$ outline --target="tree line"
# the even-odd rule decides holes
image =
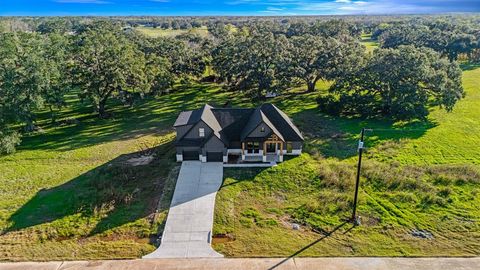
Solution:
[[[275,92],[280,93],[287,88],[305,85],[308,92],[314,92],[317,81],[321,80],[332,84],[327,94],[318,98],[319,108],[324,112],[337,115],[349,115],[365,117],[386,117],[399,120],[408,120],[416,118],[425,119],[431,106],[440,106],[450,111],[458,100],[462,98],[464,94],[461,82],[461,70],[456,58],[451,58],[448,53],[440,52],[422,44],[408,43],[395,46],[386,46],[380,42],[381,47],[375,50],[370,55],[359,41],[360,33],[348,23],[341,21],[328,21],[311,24],[297,24],[283,31],[279,28],[268,24],[258,24],[252,27],[242,28],[226,36],[213,51],[213,67],[229,89],[246,92],[255,98],[263,97],[266,93]]]
[[[107,102],[113,97],[128,105],[133,105],[135,99],[148,95],[159,95],[170,89],[176,81],[201,75],[205,69],[206,63],[203,46],[207,46],[203,41],[187,40],[188,37],[176,38],[150,38],[125,28],[118,24],[106,21],[96,21],[79,27],[75,33],[63,33],[55,31],[37,32],[16,31],[0,33],[0,153],[11,153],[20,141],[19,125],[25,133],[37,130],[36,121],[39,110],[49,109],[52,123],[57,120],[59,110],[66,105],[65,95],[75,91],[85,106],[90,105],[100,118],[108,118]]]
[[[38,110],[49,109],[52,123],[57,121],[58,113],[66,104],[65,95],[74,91],[86,106],[90,105],[100,118],[109,118],[108,101],[113,98],[131,106],[141,97],[168,94],[174,84],[202,79],[221,83],[227,91],[237,91],[260,100],[268,93],[280,94],[291,87],[305,87],[306,92],[315,92],[317,81],[325,81],[332,85],[327,93],[318,98],[319,108],[326,113],[401,119],[426,118],[429,106],[441,106],[450,111],[463,94],[458,57],[468,55],[468,61],[475,61],[475,51],[478,47],[479,30],[470,23],[443,23],[426,20],[421,28],[426,31],[449,32],[443,36],[452,37],[453,33],[469,38],[451,38],[444,47],[434,47],[436,41],[424,41],[439,35],[412,31],[407,35],[404,31],[411,20],[397,21],[396,17],[387,23],[383,20],[356,22],[352,19],[316,20],[309,18],[242,19],[233,26],[232,19],[208,18],[208,36],[202,36],[187,32],[174,37],[150,38],[135,30],[130,21],[72,17],[40,20],[34,19],[0,21],[0,153],[13,152],[20,139],[19,126],[26,132],[35,130]],[[372,39],[379,39],[380,48],[369,54],[360,41],[360,35],[368,30],[373,33]],[[468,50],[454,40],[468,40]],[[210,67],[214,72],[204,79],[205,70]],[[416,33],[421,37],[411,38]],[[176,20],[168,17],[169,22]]]

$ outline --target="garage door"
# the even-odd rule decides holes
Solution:
[[[207,162],[222,162],[223,160],[223,152],[207,152]]]
[[[183,160],[199,160],[199,151],[183,151]]]

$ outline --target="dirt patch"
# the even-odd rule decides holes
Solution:
[[[284,227],[291,230],[304,231],[306,230],[306,227],[301,225],[301,224],[295,222],[288,216],[283,216],[279,218],[280,222]]]
[[[131,158],[127,160],[127,163],[132,166],[136,166],[147,165],[151,163],[154,158],[153,154],[148,156],[142,156],[134,158]]]
[[[212,237],[212,244],[216,244],[230,242],[235,240],[235,236],[232,234],[217,234]]]
[[[432,233],[428,231],[424,230],[422,230],[414,229],[413,231],[412,229],[411,235],[418,238],[428,239],[432,239],[434,238]]]

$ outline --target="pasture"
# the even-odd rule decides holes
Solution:
[[[400,122],[328,116],[319,112],[316,98],[324,94],[330,83],[318,82],[318,92],[305,93],[303,88],[291,89],[282,95],[269,100],[290,115],[306,136],[304,155],[287,160],[277,167],[262,170],[232,169],[225,170],[225,180],[217,198],[214,233],[230,235],[232,241],[214,241],[214,248],[228,256],[455,256],[478,256],[480,248],[480,171],[480,125],[480,90],[479,86],[480,70],[479,66],[464,66],[463,82],[467,94],[450,113],[434,108],[426,122]],[[220,106],[230,101],[232,106],[253,106],[252,100],[240,92],[229,92],[212,83],[191,82],[176,85],[170,94],[140,99],[132,108],[111,100],[109,104],[113,118],[100,120],[92,113],[93,109],[78,99],[76,93],[68,93],[68,106],[59,114],[63,117],[54,125],[49,122],[49,111],[39,113],[38,125],[43,129],[25,136],[15,155],[0,156],[0,260],[40,260],[137,258],[152,251],[162,230],[175,183],[178,165],[174,160],[174,132],[171,126],[180,111],[199,107],[206,102]],[[358,135],[363,126],[374,130],[367,134],[367,149],[361,187],[359,212],[362,217],[362,226],[354,228],[344,222],[350,214]],[[138,28],[150,36],[175,36],[185,31]],[[147,164],[136,165],[133,161],[146,156],[154,158]],[[369,51],[377,46],[366,35],[363,41]],[[428,233],[426,238],[414,236],[415,232]],[[206,28],[189,30],[206,34]],[[299,224],[300,230],[292,230],[293,223]]]

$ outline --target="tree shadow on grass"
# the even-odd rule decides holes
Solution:
[[[474,70],[478,68],[480,68],[480,63],[464,63],[460,65],[460,67],[462,70],[463,71],[467,71]]]
[[[42,224],[58,221],[53,227],[62,229],[63,225],[70,229],[79,228],[81,232],[79,236],[89,236],[147,217],[153,222],[153,218],[170,171],[176,164],[173,158],[174,147],[171,141],[154,148],[131,154],[122,155],[59,186],[39,191],[36,195],[14,213],[8,220],[12,224],[4,233],[23,229]],[[149,164],[133,166],[130,160],[148,154],[154,154],[154,158]],[[166,209],[158,209],[162,211]]]
[[[345,159],[356,155],[357,151],[359,136],[362,128],[372,129],[366,133],[365,140],[365,145],[367,149],[389,142],[399,142],[405,139],[416,139],[421,137],[430,129],[436,126],[437,124],[428,120],[400,124],[387,120],[363,119],[356,118],[334,117],[319,112],[318,107],[306,110],[300,111],[291,116],[296,124],[306,137],[304,149],[309,152],[318,152],[327,157],[333,157],[341,159]]]
[[[67,151],[115,140],[126,140],[140,136],[151,134],[160,135],[173,131],[172,126],[180,111],[200,108],[205,103],[213,103],[222,104],[229,100],[235,104],[243,101],[240,97],[236,98],[229,92],[221,92],[218,86],[213,84],[196,84],[192,85],[180,85],[172,92],[159,97],[150,97],[137,101],[133,107],[127,107],[112,99],[109,104],[109,111],[113,116],[108,119],[100,119],[91,111],[91,106],[83,104],[78,101],[73,102],[68,111],[59,114],[60,117],[71,119],[69,123],[62,126],[53,126],[49,124],[42,124],[43,129],[48,129],[47,133],[25,136],[18,150],[40,150]],[[44,112],[40,118],[48,119],[48,113]]]
[[[330,231],[329,232],[325,232],[323,236],[312,242],[281,261],[267,269],[270,270],[276,269],[285,263],[289,260],[299,255],[313,246],[325,239],[331,236],[340,229],[345,226],[347,226],[348,222],[344,222],[334,228]],[[344,234],[348,232],[355,227],[352,224],[344,233]]]

